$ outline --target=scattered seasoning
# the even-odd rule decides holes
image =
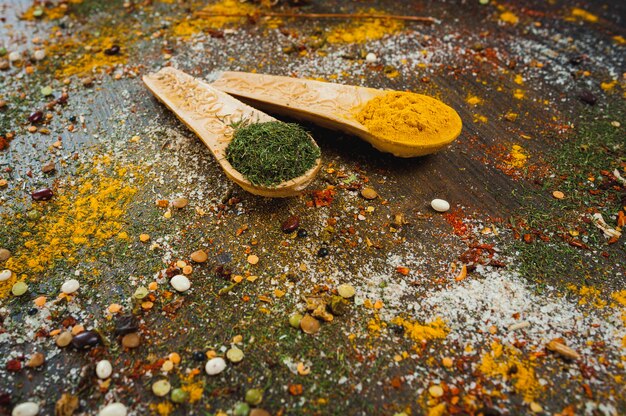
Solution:
[[[277,122],[253,123],[235,128],[232,141],[228,145],[225,156],[231,165],[253,184],[271,187],[303,175],[312,168],[320,156],[320,150],[310,137],[308,133],[297,124]]]

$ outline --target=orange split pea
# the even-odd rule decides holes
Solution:
[[[174,352],[170,354],[169,355],[168,357],[170,361],[177,365],[178,364],[181,362],[181,358],[179,354],[175,352]]]

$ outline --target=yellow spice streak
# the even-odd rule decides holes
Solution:
[[[226,16],[229,15],[252,15],[259,11],[258,7],[246,2],[246,4],[238,0],[221,0],[202,9],[202,11],[211,16],[203,16],[182,21],[173,26],[173,34],[176,36],[186,38],[207,29],[219,29],[244,24],[247,20],[247,16]]]
[[[521,168],[525,166],[528,160],[528,156],[524,148],[519,145],[513,145],[509,154],[506,160],[507,165],[512,168]]]
[[[602,291],[592,286],[586,286],[584,285],[579,288],[575,285],[571,284],[567,288],[580,296],[578,303],[580,305],[588,305],[594,307],[598,309],[602,309],[607,306],[607,302],[601,298]]]
[[[164,401],[164,402],[150,404],[150,409],[152,410],[153,414],[157,414],[160,416],[169,416],[174,409],[174,405],[170,402],[168,401]]]
[[[181,377],[182,387],[181,385],[182,390],[188,393],[189,397],[188,399],[190,403],[195,403],[201,399],[204,391],[204,380],[201,379],[197,381],[194,381],[195,376],[197,373],[193,372],[188,375]]]
[[[603,90],[608,91],[612,90],[617,84],[617,80],[613,80],[609,82],[602,82],[601,85],[600,85]]]
[[[439,142],[451,140],[460,134],[462,126],[461,120],[455,110],[440,101],[428,96],[413,93],[396,91],[371,99],[356,115],[356,119],[362,124],[374,135],[390,141],[412,145],[427,145]]]
[[[79,261],[88,262],[94,259],[83,257],[88,251],[102,247],[109,239],[119,236],[124,226],[123,217],[126,212],[126,208],[132,197],[136,192],[136,188],[128,182],[130,176],[137,173],[137,169],[130,167],[121,167],[114,165],[107,156],[95,159],[92,169],[78,178],[75,184],[60,188],[45,209],[46,220],[33,224],[32,232],[26,234],[27,239],[21,248],[17,249],[14,256],[8,259],[3,267],[14,271],[14,277],[0,284],[0,298],[6,297],[15,281],[35,276],[53,267],[57,261],[62,260],[68,264],[75,264]]]
[[[471,95],[470,95],[466,98],[466,102],[471,105],[475,105],[482,104],[483,102],[483,100],[477,96]]]
[[[505,347],[497,341],[491,344],[492,351],[485,354],[482,357],[479,369],[484,374],[489,377],[498,377],[511,384],[517,394],[521,394],[526,402],[534,402],[540,394],[543,388],[537,378],[532,364],[529,360],[525,360],[521,357],[521,353],[514,349],[509,347]]]
[[[582,9],[578,8],[573,8],[571,12],[572,17],[581,19],[591,23],[594,23],[598,21],[598,17],[597,16]]]
[[[326,37],[328,43],[363,43],[367,41],[380,39],[386,35],[397,33],[404,27],[401,21],[390,19],[357,19],[352,23],[338,26],[330,30]],[[371,9],[365,13],[372,14],[385,14],[372,8]]]
[[[401,317],[397,317],[391,322],[397,325],[401,325],[405,330],[405,336],[416,342],[421,342],[436,339],[444,339],[450,331],[444,321],[439,317],[432,321],[423,325],[416,321],[412,321]]]
[[[56,76],[60,78],[66,78],[75,75],[82,76],[91,74],[99,70],[121,64],[125,64],[128,59],[128,53],[130,52],[123,47],[122,51],[116,55],[106,55],[103,51],[115,45],[127,45],[131,43],[130,40],[133,36],[129,28],[116,27],[113,29],[103,29],[103,33],[94,37],[90,34],[54,44],[49,47],[49,53],[62,55],[64,58],[56,72]]]

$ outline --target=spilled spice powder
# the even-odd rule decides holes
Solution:
[[[190,403],[195,403],[201,399],[204,391],[204,380],[200,379],[198,381],[194,381],[196,375],[197,375],[201,372],[196,369],[190,372],[187,376],[182,376],[181,379],[182,384],[181,386],[182,390],[189,394],[189,398],[188,399]]]
[[[397,33],[404,27],[401,21],[390,19],[382,19],[370,19],[358,21],[345,25],[340,25],[330,30],[326,37],[328,43],[363,43],[367,41],[380,39],[386,35]],[[383,14],[385,13],[374,9],[371,9],[365,13],[372,14]]]
[[[529,157],[526,151],[522,146],[518,145],[512,145],[510,152],[505,158],[505,163],[508,167],[513,168],[521,168],[525,166]]]
[[[484,354],[482,357],[479,369],[483,373],[489,377],[498,377],[511,384],[516,393],[521,394],[526,402],[534,402],[541,393],[543,389],[536,376],[533,365],[530,361],[522,359],[520,352],[510,347],[505,347],[498,342],[493,342],[491,346],[492,350]]]
[[[94,158],[92,167],[76,179],[76,183],[59,189],[56,196],[45,206],[41,207],[45,212],[46,220],[33,224],[32,231],[24,234],[27,238],[22,247],[18,248],[13,256],[7,260],[4,267],[15,272],[16,276],[4,282],[0,282],[0,298],[6,297],[15,281],[33,277],[53,267],[57,261],[63,261],[69,264],[96,260],[85,256],[86,251],[102,247],[111,239],[119,235],[124,227],[124,217],[128,204],[137,190],[136,186],[128,181],[132,177],[140,180],[138,167],[128,166],[117,166],[107,155]],[[39,209],[39,205],[32,208]]]
[[[103,27],[97,36],[90,32],[79,33],[72,37],[48,46],[49,55],[59,55],[63,57],[54,74],[59,78],[66,78],[74,75],[83,76],[122,64],[126,64],[129,59],[124,47],[119,54],[107,55],[104,51],[114,45],[131,45],[136,35],[129,26],[113,25],[109,27]]]
[[[195,17],[183,20],[173,26],[172,33],[176,37],[187,38],[208,29],[218,29],[235,26],[243,24],[247,21],[247,17],[231,16],[225,16],[235,14],[252,15],[259,11],[258,7],[249,3],[236,0],[221,0],[202,9],[202,12],[206,14],[201,17]]]
[[[401,317],[397,317],[392,320],[392,323],[404,327],[405,331],[405,336],[417,343],[434,339],[442,339],[446,337],[449,332],[449,329],[441,317],[437,317],[432,321],[424,324]]]
[[[588,22],[592,23],[596,23],[598,21],[598,17],[595,15],[583,9],[577,8],[573,8],[571,12],[571,17],[574,18],[581,19]]]

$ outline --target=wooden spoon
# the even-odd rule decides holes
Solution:
[[[270,112],[281,113],[299,119],[304,119],[331,129],[340,130],[364,139],[380,151],[388,152],[400,157],[414,157],[433,153],[445,147],[458,137],[462,128],[462,121],[454,110],[436,99],[426,96],[421,96],[432,103],[435,108],[448,114],[448,121],[439,130],[435,137],[424,140],[402,141],[374,134],[355,117],[370,99],[387,94],[391,91],[280,76],[275,76],[241,72],[224,72],[210,85],[244,100],[252,105]]]
[[[230,164],[226,158],[226,149],[232,138],[233,128],[229,125],[243,119],[259,122],[277,121],[272,117],[248,106],[227,94],[213,88],[209,85],[179,70],[170,67],[166,67],[155,73],[144,76],[143,81],[150,91],[164,104],[176,114],[179,119],[193,131],[211,151],[228,177],[248,192],[258,195],[269,197],[287,197],[300,194],[315,177],[321,166],[321,159],[317,160],[314,166],[301,176],[279,184],[273,187],[254,185]],[[312,142],[316,145],[311,137]]]

